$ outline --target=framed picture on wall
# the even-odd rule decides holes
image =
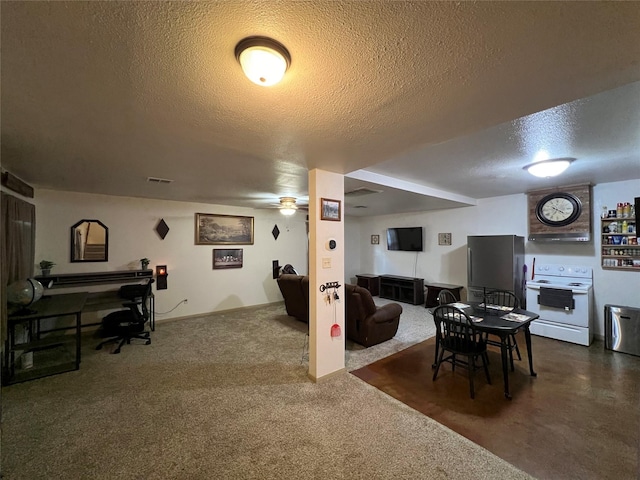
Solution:
[[[213,269],[243,268],[243,249],[213,249]]]
[[[438,233],[438,244],[441,245],[451,245],[451,233]]]
[[[196,220],[195,245],[250,245],[254,244],[254,217],[196,213]]]
[[[379,235],[371,235],[371,244],[376,245],[380,244],[379,243]]]
[[[341,221],[341,200],[336,200],[324,198],[321,198],[321,220],[336,221]]]

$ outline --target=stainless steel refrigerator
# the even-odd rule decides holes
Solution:
[[[524,248],[524,237],[512,235],[491,235],[489,236],[467,236],[467,243],[468,297],[469,301],[483,301],[483,293],[492,289],[511,290],[518,298],[522,307],[526,307]]]

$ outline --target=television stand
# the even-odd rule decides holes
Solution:
[[[382,275],[380,278],[380,288],[379,297],[416,305],[424,303],[424,279],[420,278],[407,277],[388,275]]]

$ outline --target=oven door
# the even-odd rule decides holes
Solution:
[[[546,320],[556,323],[566,325],[572,325],[582,327],[589,327],[590,323],[590,311],[589,290],[583,290],[557,289],[559,301],[555,301],[552,291],[549,297],[549,289],[554,290],[553,286],[548,284],[543,287],[543,291],[541,293],[541,285],[527,285],[527,310],[537,313],[541,320]]]

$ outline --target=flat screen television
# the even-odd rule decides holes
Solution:
[[[387,246],[388,250],[405,251],[423,251],[423,238],[422,227],[404,227],[400,228],[387,228]]]

